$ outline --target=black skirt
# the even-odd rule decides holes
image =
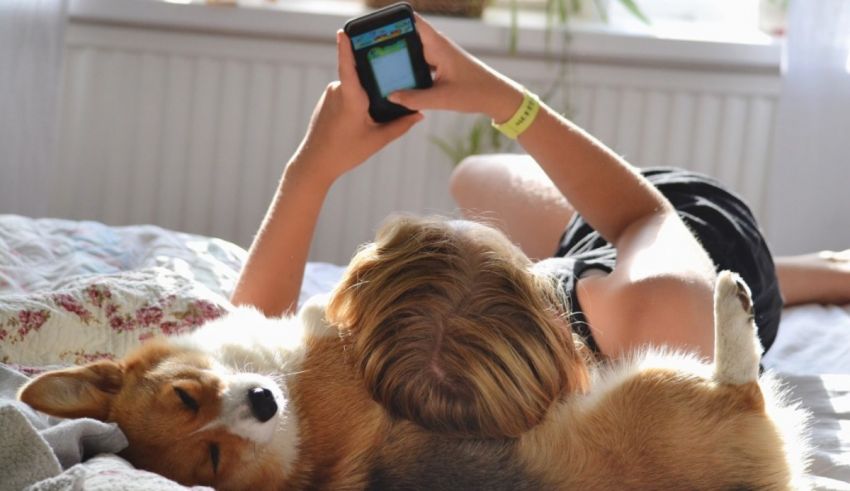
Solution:
[[[749,207],[738,197],[713,178],[685,170],[668,168],[650,168],[640,171],[672,204],[684,222],[698,239],[713,261],[717,271],[728,270],[735,271],[746,281],[752,292],[759,338],[766,352],[776,339],[783,304],[772,257]],[[575,284],[585,271],[592,269],[611,272],[616,264],[617,250],[576,213],[566,228],[554,257],[537,263],[537,269],[556,278],[569,298],[572,327],[595,352],[599,351],[578,301]]]

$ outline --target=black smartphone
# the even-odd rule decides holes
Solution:
[[[369,115],[377,122],[386,122],[414,112],[405,107],[388,101],[385,97],[397,90],[428,88],[432,85],[430,69],[424,58],[422,43],[416,31],[412,7],[406,3],[397,3],[349,21],[345,25],[344,30],[350,39],[356,63],[356,67],[360,82],[369,96]]]

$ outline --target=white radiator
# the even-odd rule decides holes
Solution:
[[[55,216],[99,220],[112,224],[148,223],[225,238],[247,247],[260,221],[286,161],[302,135],[318,95],[335,76],[334,45],[76,24],[68,30],[60,160],[51,183],[50,213]],[[575,120],[637,165],[677,165],[718,176],[747,198],[758,215],[762,212],[779,75],[728,72],[721,74],[695,69],[617,66],[585,62],[571,65],[551,103],[566,108]],[[370,239],[381,220],[392,211],[447,214],[455,209],[445,186],[453,164],[431,141],[431,137],[461,134],[471,118],[435,112],[404,138],[337,183],[323,208],[310,259],[346,263],[358,244]],[[538,91],[548,88],[557,69],[540,63],[505,59],[487,60],[509,73],[524,75],[522,81]]]

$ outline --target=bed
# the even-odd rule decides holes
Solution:
[[[247,252],[239,246],[219,239],[166,230],[155,226],[110,227],[97,222],[31,218],[0,214],[0,435],[0,491],[21,489],[162,490],[188,489],[174,482],[135,468],[115,454],[127,443],[115,426],[89,420],[60,420],[39,414],[13,400],[15,390],[31,376],[47,368],[119,356],[154,335],[185,332],[232,309],[227,299]],[[766,368],[781,374],[789,389],[813,414],[812,437],[815,449],[811,480],[814,489],[850,491],[850,307],[807,305],[786,309],[776,343],[763,361]],[[307,267],[301,299],[330,290],[342,273],[342,266],[312,262]]]

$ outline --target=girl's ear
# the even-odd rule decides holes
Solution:
[[[106,421],[113,398],[122,388],[124,377],[124,370],[120,364],[110,361],[98,361],[85,366],[49,372],[39,376],[24,386],[18,394],[18,398],[35,409],[54,416],[70,418],[87,417]]]

